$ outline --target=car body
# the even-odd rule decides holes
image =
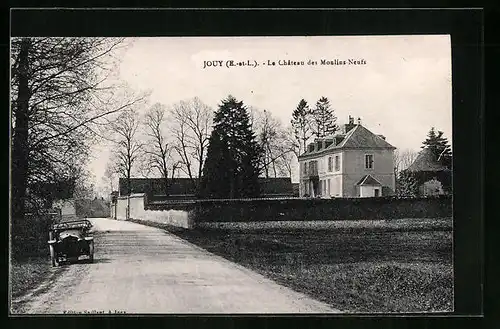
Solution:
[[[68,262],[77,261],[82,256],[86,256],[87,260],[92,263],[94,259],[94,239],[90,232],[92,225],[90,221],[86,220],[77,220],[73,221],[63,222],[52,225],[49,231],[49,241],[48,241],[51,258],[52,266],[57,266],[63,262]]]

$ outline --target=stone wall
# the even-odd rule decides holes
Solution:
[[[145,210],[145,196],[142,192],[141,194],[132,194],[130,197],[130,218],[135,219],[146,220],[170,225],[180,227],[187,228],[191,227],[190,219],[188,215],[188,211],[183,210],[167,209],[167,208],[160,210]],[[117,220],[126,220],[127,197],[118,197],[117,202]]]
[[[130,198],[130,218],[134,219],[151,221],[189,229],[200,223],[209,222],[248,222],[271,221],[318,221],[361,220],[380,220],[422,218],[447,218],[452,217],[452,201],[451,196],[441,196],[421,198],[399,198],[395,197],[363,198],[311,199],[253,199],[231,200],[200,200],[185,202],[152,202],[148,203],[144,194],[133,194]],[[119,197],[117,205],[117,219],[122,220],[126,218],[127,197]]]

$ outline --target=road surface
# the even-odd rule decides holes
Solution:
[[[129,222],[106,219],[93,219],[95,235],[95,262],[90,264],[81,263],[63,266],[53,271],[62,271],[53,282],[48,282],[23,300],[23,313],[38,314],[71,314],[170,313],[178,314],[185,313],[332,313],[338,312],[327,305],[284,287],[250,270],[208,252],[162,230]]]

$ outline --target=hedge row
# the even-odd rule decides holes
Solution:
[[[26,214],[23,219],[12,219],[11,224],[11,236],[12,256],[15,258],[20,258],[33,256],[48,255],[49,250],[47,242],[49,237],[48,234],[50,226],[54,221],[54,215],[48,214]]]
[[[437,197],[413,198],[385,197],[371,198],[304,199],[251,199],[229,200],[196,200],[180,203],[150,203],[146,204],[146,210],[165,210],[172,209],[189,211],[192,219],[196,222],[239,222],[262,221],[282,221],[345,220],[371,220],[409,218],[440,218],[452,216],[452,201],[451,196],[439,196]]]

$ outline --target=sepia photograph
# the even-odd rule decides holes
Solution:
[[[450,34],[422,34],[418,35],[115,37],[10,37],[10,221],[9,312],[15,315],[50,314],[84,315],[181,314],[444,314],[454,312],[453,217],[452,63]]]

